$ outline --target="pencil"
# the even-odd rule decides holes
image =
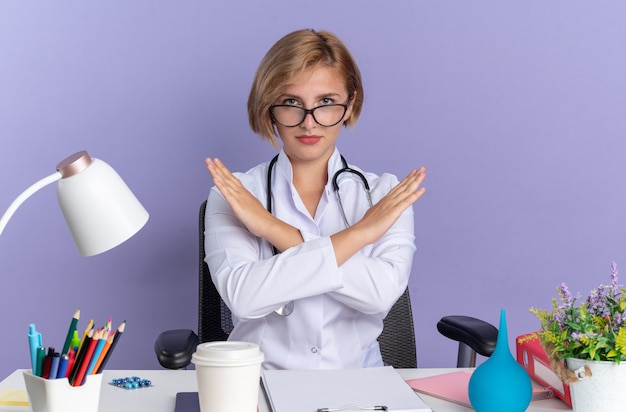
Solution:
[[[69,377],[69,381],[70,385],[75,386],[74,384],[86,353],[93,339],[94,332],[92,328],[88,333],[84,340],[82,342],[81,347],[75,357],[74,363],[71,371]]]
[[[90,330],[92,330],[94,324],[93,320],[94,319],[90,320],[86,328],[82,338],[80,342],[79,348],[77,352],[77,356],[80,352],[80,350],[86,337]]]
[[[97,330],[94,334],[92,339],[88,342],[84,342],[83,354],[82,358],[78,364],[77,371],[75,379],[71,382],[72,386],[78,386],[83,385],[86,374],[89,365],[95,349],[101,336],[101,330]]]
[[[93,371],[102,351],[104,346],[107,341],[107,334],[106,330],[102,330],[100,334],[97,345],[90,360],[89,365],[86,372],[86,375],[90,375]]]
[[[92,371],[92,375],[98,373],[101,364],[112,343],[114,338],[115,332],[114,333],[108,336],[96,363]]]
[[[68,354],[70,345],[79,319],[80,317],[80,309],[77,309],[75,312],[70,324],[67,335],[61,354]]]
[[[105,368],[106,364],[110,358],[111,355],[120,338],[124,331],[126,322],[125,320],[118,328],[114,335],[113,340],[103,359],[101,364],[96,373],[100,373]]]

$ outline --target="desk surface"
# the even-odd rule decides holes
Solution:
[[[198,391],[194,370],[104,370],[103,375],[103,382],[99,412],[174,412],[175,396],[177,392]],[[120,389],[107,383],[115,378],[135,376],[151,380],[154,386],[150,388],[131,390]],[[542,412],[565,411],[571,410],[564,403],[557,399],[552,399],[533,401],[527,411],[532,412]],[[427,404],[436,412],[460,412],[473,411],[471,409],[448,402],[424,395],[420,395]],[[417,369],[398,369],[399,374],[406,379],[429,376],[451,371],[455,369],[438,369],[421,368]],[[0,393],[8,388],[21,389],[25,387],[21,369],[14,372],[0,383]],[[30,407],[14,407],[0,406],[0,412],[17,411],[25,412],[30,411]],[[261,390],[259,396],[259,412],[270,412]]]

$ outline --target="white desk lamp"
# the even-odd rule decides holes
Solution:
[[[115,170],[102,160],[92,159],[85,150],[70,156],[57,165],[57,172],[38,181],[17,197],[0,219],[0,235],[15,212],[24,201],[44,187],[57,181],[57,197],[64,216],[80,254],[84,256],[93,256],[114,248],[136,234],[145,224],[149,217],[148,213],[136,198]]]

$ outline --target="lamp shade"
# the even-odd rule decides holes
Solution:
[[[90,158],[87,152],[81,151],[69,157],[57,165],[57,171],[62,175],[57,184],[57,198],[63,214],[80,254],[84,256],[90,256],[102,253],[119,245],[137,233],[146,223],[149,217],[148,213],[114,169],[102,160]]]

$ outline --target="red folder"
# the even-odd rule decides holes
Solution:
[[[549,388],[553,391],[554,396],[560,399],[571,407],[572,405],[569,384],[563,383],[558,377],[553,370],[547,353],[541,344],[539,337],[536,333],[530,333],[516,337],[516,346],[517,360],[525,369],[531,378],[540,384]]]

